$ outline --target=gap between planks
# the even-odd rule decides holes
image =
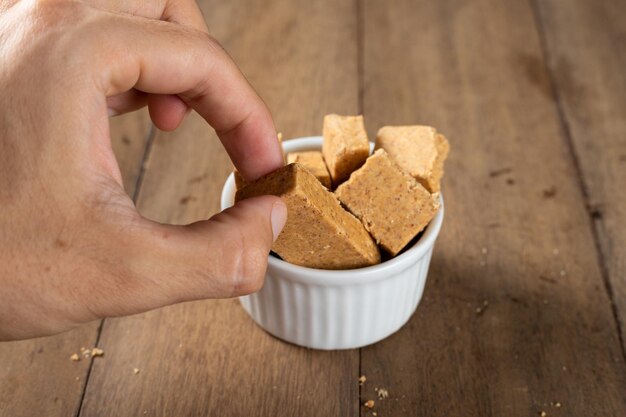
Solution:
[[[148,130],[146,143],[141,160],[140,170],[135,183],[133,194],[131,197],[132,201],[136,204],[143,182],[146,164],[152,150],[153,143],[156,136],[157,130],[154,124],[150,122],[150,126]],[[82,410],[82,408],[94,361],[94,357],[91,357],[83,386],[80,395],[80,399],[77,410],[74,415],[76,417],[80,417]],[[96,348],[99,344],[105,319],[101,319],[99,324],[94,345]]]
[[[594,212],[590,203],[590,195],[584,180],[579,156],[572,138],[571,129],[563,108],[562,100],[551,64],[541,12],[536,0],[529,0],[539,40],[541,52],[545,69],[550,85],[550,89],[558,116],[562,137],[571,156],[576,178],[588,216],[589,225],[593,238],[597,261],[609,300],[624,363],[626,363],[626,350],[613,289],[609,276],[605,255],[600,244],[597,222],[602,222],[602,219],[595,219]]]

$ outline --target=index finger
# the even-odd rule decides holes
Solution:
[[[105,75],[99,80],[106,95],[114,95],[135,88],[146,93],[163,94],[176,94],[201,115],[215,130],[234,164],[249,182],[283,165],[282,153],[276,137],[276,132],[269,110],[222,47],[208,34],[167,22],[101,12],[103,16],[87,28],[96,37],[106,33],[106,53],[100,53],[105,59],[100,63],[108,71],[99,71]]]

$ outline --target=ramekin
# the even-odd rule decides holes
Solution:
[[[410,318],[422,297],[434,245],[442,225],[444,215],[443,198],[440,209],[416,243],[394,258],[374,266],[350,270],[322,270],[293,265],[272,256],[268,256],[268,265],[264,285],[259,292],[239,298],[242,306],[255,322],[272,335],[291,343],[309,348],[329,350],[358,348],[380,341],[400,329]],[[294,139],[283,142],[284,151],[289,152],[321,149],[322,137],[317,136]],[[233,205],[235,189],[234,179],[232,173],[226,180],[221,197],[221,210]]]

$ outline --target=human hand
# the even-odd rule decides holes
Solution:
[[[201,15],[193,0],[137,2],[43,0],[0,3],[0,153],[0,339],[16,339],[56,333],[99,318],[132,314],[186,300],[239,296],[261,288],[270,246],[286,221],[286,207],[278,197],[266,196],[244,201],[210,219],[187,226],[160,225],[141,217],[122,187],[120,171],[111,148],[108,115],[129,111],[147,104],[154,123],[165,131],[177,128],[189,108],[195,110],[213,126],[236,167],[248,181],[282,166],[282,157],[269,111],[219,44],[208,35]]]

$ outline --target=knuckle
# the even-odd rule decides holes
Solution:
[[[125,224],[135,224],[140,223],[141,219],[132,200],[115,180],[111,178],[107,178],[103,176],[90,184],[91,191],[78,200],[81,204],[84,212],[88,215],[95,216],[90,220],[97,221],[103,221],[108,224],[111,219],[115,219],[116,223],[123,219]]]
[[[228,55],[218,41],[209,34],[196,30],[188,28],[179,28],[179,33],[181,36],[181,43],[189,43],[188,56],[192,67],[197,68],[203,68],[206,73],[210,73],[221,66],[225,62],[229,61]],[[191,90],[183,93],[180,95],[187,100],[193,101],[199,97],[206,95],[214,86],[214,81],[213,77],[206,77],[195,87]]]
[[[201,39],[204,44],[205,48],[215,52],[224,53],[225,51],[221,44],[214,37],[207,33],[195,30],[194,31]]]

